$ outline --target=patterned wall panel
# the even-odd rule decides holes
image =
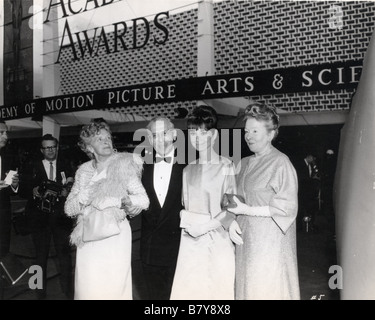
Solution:
[[[226,0],[214,3],[215,35],[215,62],[216,74],[238,73],[352,60],[363,59],[367,47],[374,28],[375,18],[375,1],[271,1]],[[182,78],[195,77],[197,73],[197,9],[172,15],[164,22],[170,31],[169,41],[164,45],[156,46],[151,43],[142,49],[122,51],[110,54],[100,54],[95,57],[72,62],[70,51],[63,51],[61,62],[62,94],[81,92],[144,83]],[[306,112],[348,110],[354,90],[336,90],[302,93],[295,93],[259,96],[251,96],[255,100],[265,100],[288,112]],[[197,102],[180,102],[175,104],[151,105],[119,108],[111,111],[126,113],[135,113],[147,119],[157,115],[165,115],[172,118],[176,116],[175,108],[181,107],[191,110]],[[331,9],[335,4],[342,12],[342,28],[331,28],[330,21],[332,14]],[[113,34],[108,33],[108,40],[113,42]],[[152,33],[155,27],[150,23]]]
[[[138,84],[171,80],[182,78],[195,77],[197,73],[197,10],[190,10],[174,15],[170,14],[169,18],[160,19],[161,23],[169,29],[169,40],[163,45],[156,45],[150,40],[144,48],[132,50],[130,45],[128,50],[121,50],[116,53],[106,54],[104,46],[99,50],[97,56],[90,57],[86,54],[84,59],[72,61],[71,49],[64,49],[60,58],[61,68],[61,84],[62,94],[67,94],[104,89]],[[152,105],[119,108],[115,112],[134,113],[146,119],[156,116],[169,116],[173,118],[176,114],[175,109],[181,107],[191,109],[195,106],[196,102],[179,102],[174,104]],[[143,43],[144,27],[140,24],[136,33],[140,36],[137,43]],[[150,22],[150,34],[160,34],[160,30],[156,29],[154,23]],[[107,33],[109,48],[113,47],[114,33]],[[125,37],[127,41],[132,41],[132,26],[130,25],[127,32],[129,40]],[[79,48],[76,43],[76,48],[79,53]]]
[[[217,74],[224,74],[264,70],[352,60],[363,59],[370,39],[374,29],[375,15],[375,1],[354,1],[350,2],[330,1],[248,1],[240,0],[218,2],[215,6],[215,66]],[[340,90],[334,91],[257,96],[253,96],[253,100],[265,100],[280,108],[292,112],[338,110],[349,109],[353,90]],[[342,11],[342,28],[332,28],[331,22],[335,11],[333,6]],[[340,26],[340,21],[336,20],[336,25]]]

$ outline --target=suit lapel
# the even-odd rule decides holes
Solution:
[[[182,169],[179,164],[175,163],[172,167],[171,177],[169,182],[168,189],[165,200],[160,217],[159,218],[159,222],[161,221],[166,214],[170,205],[170,204],[173,200],[173,195],[176,191],[175,188],[177,184],[178,186],[179,179],[182,179],[182,174],[181,176],[180,172]]]
[[[178,169],[179,169],[177,164],[174,164],[172,167],[171,175],[168,187],[168,189],[165,200],[164,205],[164,207],[167,206],[169,201],[171,197],[170,198],[170,193],[174,191],[173,188],[174,185],[175,187],[175,183],[174,183],[177,178],[178,174]]]
[[[42,161],[40,161],[39,164],[39,171],[41,176],[41,180],[47,180],[48,178],[47,174],[46,172]]]
[[[148,195],[150,199],[150,202],[155,202],[158,206],[158,208],[161,208],[160,204],[155,191],[154,182],[154,164],[149,164],[151,165],[145,165],[144,175],[145,179],[144,182],[144,186]]]

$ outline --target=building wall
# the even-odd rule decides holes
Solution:
[[[351,2],[327,1],[240,1],[224,1],[215,5],[215,65],[217,74],[224,74],[255,71],[352,60],[363,59],[365,53],[374,28],[375,16],[375,1],[355,1]],[[349,109],[353,90],[338,90],[332,91],[253,96],[254,100],[265,100],[280,108],[292,112],[328,111],[345,110]],[[330,9],[333,5],[340,7],[343,12],[341,29],[330,29],[329,21],[332,16]]]
[[[269,1],[230,0],[214,3],[215,33],[215,62],[216,74],[223,74],[247,72],[351,60],[362,60],[374,28],[375,16],[375,2],[371,1],[335,2],[337,1]],[[102,53],[95,57],[72,62],[70,51],[62,50],[61,65],[62,94],[67,94],[137,84],[193,77],[197,76],[197,10],[195,9],[169,16],[165,23],[170,31],[168,43],[158,46],[150,43],[142,49],[122,51],[111,54]],[[332,91],[306,92],[258,96],[251,96],[255,100],[265,100],[288,112],[307,112],[349,110],[353,90],[336,90]],[[157,115],[162,115],[174,118],[178,107],[183,107],[189,110],[195,106],[197,102],[181,102],[174,104],[168,104],[118,108],[115,112],[135,113],[147,119]],[[330,29],[329,20],[332,15],[330,11],[332,4],[342,9],[342,28]],[[113,35],[109,34],[109,39],[113,40]]]
[[[62,94],[69,94],[146,83],[158,82],[180,78],[196,77],[197,71],[197,10],[191,10],[172,15],[167,19],[159,20],[169,29],[169,39],[166,44],[157,46],[150,41],[144,48],[133,50],[121,50],[116,53],[107,54],[99,50],[99,56],[89,57],[76,61],[72,61],[71,49],[62,50],[61,63],[61,80]],[[195,102],[179,102],[175,104],[163,104],[118,108],[115,112],[135,113],[147,119],[154,116],[175,116],[175,108],[182,107],[190,109],[194,106]],[[129,36],[124,38],[128,41],[132,41],[132,27],[127,27]],[[151,34],[158,34],[154,23],[150,23]],[[111,48],[114,39],[114,34],[109,32],[108,39]],[[143,28],[140,24],[138,34],[142,36]],[[139,44],[143,39],[139,38]]]

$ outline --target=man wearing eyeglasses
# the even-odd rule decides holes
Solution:
[[[42,136],[40,150],[43,159],[35,162],[32,177],[32,184],[26,209],[36,253],[36,265],[39,265],[43,271],[43,289],[37,289],[37,295],[38,299],[42,299],[46,298],[47,263],[49,254],[50,245],[52,236],[59,264],[58,268],[62,290],[68,298],[72,298],[72,269],[71,248],[69,244],[69,238],[72,227],[72,221],[64,213],[64,204],[71,185],[73,181],[71,169],[58,159],[58,140],[50,134]]]

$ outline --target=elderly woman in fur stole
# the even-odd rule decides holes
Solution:
[[[113,148],[111,132],[107,124],[103,122],[93,122],[81,128],[79,145],[83,151],[87,153],[92,160],[81,165],[76,173],[74,184],[65,204],[65,211],[67,215],[76,218],[76,226],[71,235],[71,243],[77,246],[75,277],[75,300],[109,300],[132,299],[131,249],[132,235],[127,215],[131,217],[148,208],[149,200],[141,182],[142,167],[143,163],[141,158],[137,154],[123,153],[117,153]]]

